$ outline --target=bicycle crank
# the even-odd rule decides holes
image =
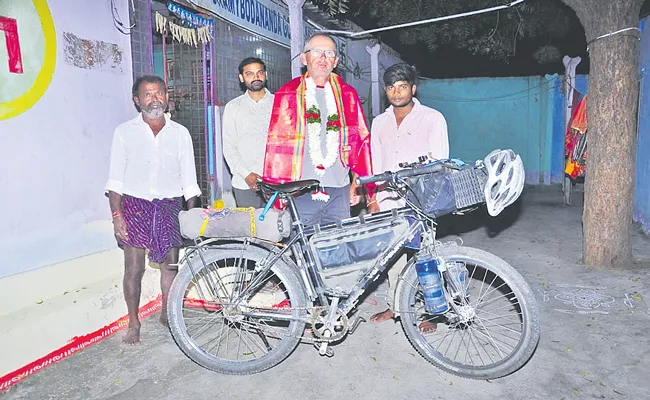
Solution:
[[[343,338],[349,332],[349,321],[347,317],[341,310],[337,309],[334,311],[334,315],[329,315],[330,307],[316,307],[312,309],[312,318],[311,323],[313,336],[319,341],[325,343],[329,343],[337,341]]]

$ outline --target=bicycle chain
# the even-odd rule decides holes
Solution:
[[[341,311],[337,309],[336,313],[340,316],[335,323],[335,325],[343,325],[343,329],[341,331],[330,337],[324,337],[320,331],[314,327],[319,321],[320,318],[325,318],[321,316],[321,314],[328,311],[330,307],[322,306],[318,306],[314,307],[291,307],[290,310],[306,310],[311,316],[306,324],[310,324],[311,329],[305,328],[311,330],[312,337],[305,335],[304,333],[300,335],[286,335],[289,337],[295,337],[304,340],[308,343],[321,342],[334,342],[346,336],[349,328],[349,320],[347,316],[341,313]],[[274,311],[283,308],[266,308],[247,305],[247,309],[266,311]],[[235,305],[231,303],[223,303],[220,305]]]

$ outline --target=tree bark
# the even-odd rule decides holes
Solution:
[[[588,152],[585,182],[585,201],[583,215],[583,262],[589,266],[607,268],[622,268],[630,265],[632,258],[631,240],[637,133],[637,119],[639,88],[638,70],[639,48],[639,32],[633,30],[598,39],[602,35],[622,29],[639,26],[639,14],[643,0],[562,0],[569,6],[573,8],[584,27],[587,41],[589,45],[590,65],[587,114],[588,118]]]

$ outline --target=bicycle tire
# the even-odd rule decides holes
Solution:
[[[472,379],[496,379],[510,374],[518,370],[527,363],[534,353],[540,338],[539,313],[537,303],[532,291],[521,275],[505,261],[498,257],[482,250],[462,246],[452,245],[439,248],[439,255],[448,262],[459,262],[472,263],[485,269],[485,276],[489,273],[494,275],[506,284],[511,290],[521,311],[521,336],[513,350],[505,357],[493,363],[480,366],[468,365],[447,357],[426,340],[424,334],[420,332],[416,314],[413,310],[417,294],[420,290],[414,264],[410,265],[403,275],[402,288],[399,293],[400,317],[404,332],[415,349],[428,361],[437,367],[451,374]],[[450,335],[455,335],[460,332],[461,342],[465,343],[462,335],[468,336],[467,345],[467,352],[481,352],[474,342],[474,349],[470,349],[469,345],[472,340],[472,329],[480,330],[488,324],[488,320],[482,321],[476,316],[477,321],[472,322],[476,327],[453,328],[448,326],[446,332],[439,333],[442,329],[439,323],[437,331],[431,335],[445,335],[442,339]],[[481,340],[489,342],[485,337],[495,340],[489,335],[475,334],[475,342]],[[504,299],[512,302],[508,294]],[[475,312],[481,306],[477,302]],[[482,297],[478,292],[477,297]]]
[[[288,322],[287,334],[282,336],[278,345],[260,358],[243,361],[222,359],[200,347],[197,339],[191,335],[183,316],[184,305],[188,302],[185,294],[192,290],[189,285],[193,277],[212,276],[206,280],[219,280],[220,285],[216,292],[220,291],[225,281],[221,274],[224,268],[239,268],[228,266],[227,260],[234,259],[248,260],[257,263],[270,255],[269,250],[242,244],[225,244],[202,249],[203,262],[195,256],[191,266],[180,264],[179,272],[173,282],[168,297],[168,318],[172,336],[183,353],[194,362],[211,371],[232,375],[247,375],[261,372],[275,366],[287,358],[297,347],[305,327],[305,322],[296,320]],[[285,261],[280,258],[270,269],[271,273],[278,277],[279,284],[284,287],[292,317],[302,318],[306,317],[307,296],[299,277]],[[240,345],[243,341],[242,330],[251,330],[252,322],[248,327],[241,321],[235,321],[233,316],[229,322],[224,308],[210,303],[214,313],[221,313],[224,327],[228,324],[234,330],[239,323]],[[194,282],[194,288],[212,284],[198,282]],[[268,336],[261,341],[268,347]],[[207,302],[197,308],[208,309]],[[226,267],[219,267],[221,261],[225,263]],[[210,270],[205,270],[211,266],[217,266]],[[251,355],[243,352],[242,357]],[[248,349],[250,353],[256,349]]]

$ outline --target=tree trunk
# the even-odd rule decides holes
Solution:
[[[595,40],[599,36],[626,28],[639,26],[639,14],[643,0],[562,0],[573,8],[584,27],[589,48],[590,66],[588,96],[588,152],[585,182],[585,200],[583,216],[583,260],[586,265],[605,268],[620,268],[630,265],[632,258],[631,241],[633,206],[633,197],[637,134],[637,116],[639,89],[638,70],[639,48],[639,32],[632,30]]]

